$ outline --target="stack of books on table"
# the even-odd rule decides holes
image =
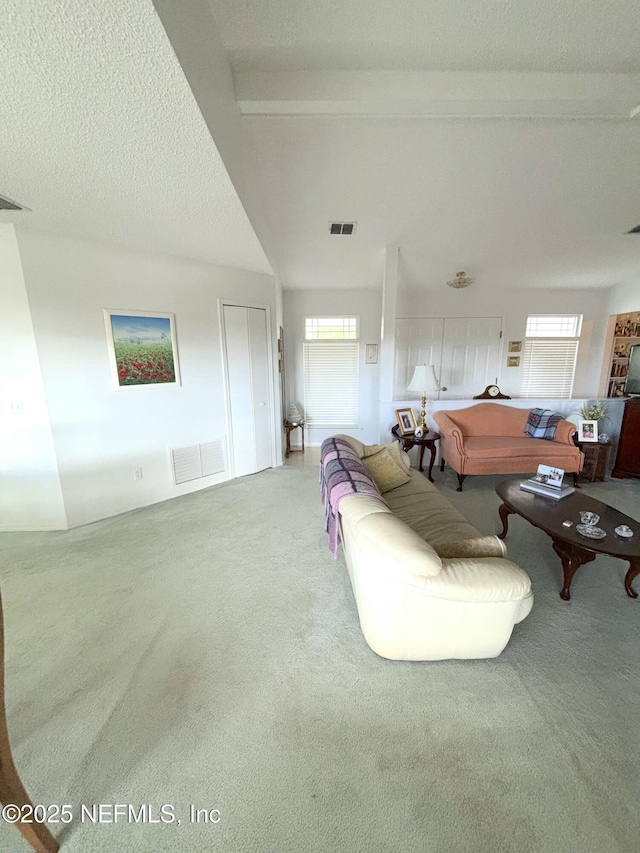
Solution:
[[[559,500],[570,495],[575,491],[575,487],[563,484],[564,470],[544,465],[539,465],[537,473],[534,477],[520,483],[520,489],[529,492],[551,498],[554,500]]]

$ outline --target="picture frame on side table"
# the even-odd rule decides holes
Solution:
[[[417,426],[413,410],[410,408],[399,409],[395,410],[396,419],[398,424],[400,434],[404,436],[407,435],[413,435]]]
[[[580,420],[578,424],[578,442],[598,442],[598,420]]]
[[[140,387],[157,386],[181,386],[177,347],[175,315],[155,312],[103,309],[109,360],[115,390],[129,391]]]

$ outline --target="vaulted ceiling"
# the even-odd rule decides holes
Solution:
[[[5,170],[0,192],[31,206],[29,225],[258,270],[274,269],[288,289],[380,286],[384,246],[400,246],[400,277],[405,286],[436,287],[461,268],[488,284],[509,287],[605,287],[640,279],[640,237],[625,234],[640,222],[640,117],[633,112],[640,106],[640,8],[634,0],[538,0],[400,0],[371,3],[366,0],[157,0],[105,2],[4,0],[5,79],[0,90],[0,151]],[[329,221],[357,221],[353,237],[329,235]],[[231,106],[222,100],[223,62],[229,76]],[[24,215],[2,213],[1,222]]]

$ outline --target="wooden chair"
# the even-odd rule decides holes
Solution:
[[[11,750],[8,733],[5,708],[4,685],[4,639],[2,605],[2,599],[0,593],[0,802],[4,805],[12,804],[20,807],[32,805],[14,765]],[[29,823],[17,822],[16,825],[25,839],[37,853],[55,853],[60,847],[44,823]]]

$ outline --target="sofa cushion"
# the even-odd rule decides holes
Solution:
[[[471,459],[516,457],[521,458],[530,458],[544,462],[552,459],[556,456],[563,457],[567,456],[568,448],[566,444],[527,437],[524,434],[520,436],[466,436],[464,442],[464,451],[466,456]]]
[[[455,542],[460,539],[470,540],[479,538],[481,534],[420,472],[412,471],[410,481],[386,494],[385,498],[391,511],[437,550],[440,544]]]
[[[362,461],[372,477],[380,492],[384,494],[409,482],[410,477],[403,459],[401,458],[402,452],[398,443],[395,442],[370,455],[365,456]]]

